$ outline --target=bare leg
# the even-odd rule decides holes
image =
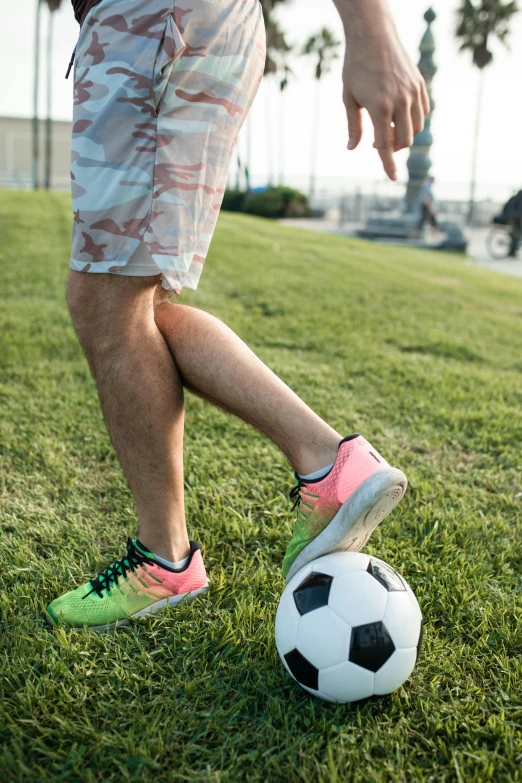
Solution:
[[[185,521],[183,467],[184,396],[182,384],[175,364],[163,339],[154,322],[153,298],[159,277],[137,278],[103,274],[89,274],[70,271],[67,286],[67,301],[75,329],[97,384],[101,406],[108,430],[135,500],[139,524],[139,538],[155,553],[170,560],[179,560],[190,553]]]
[[[155,299],[155,317],[157,326],[165,339],[177,365],[183,383],[187,389],[226,411],[239,417],[266,435],[281,449],[297,472],[304,474],[320,469],[335,460],[339,443],[342,437],[307,406],[291,389],[268,368],[232,330],[216,317],[195,307],[170,302],[163,290],[158,288]]]

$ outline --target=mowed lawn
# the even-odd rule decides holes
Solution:
[[[425,617],[424,647],[412,678],[392,696],[355,705],[329,705],[307,695],[285,674],[274,645],[274,617],[284,582],[279,568],[294,521],[288,494],[295,484],[286,458],[259,432],[194,396],[186,394],[185,487],[190,536],[201,541],[213,586],[207,598],[108,634],[49,630],[42,613],[51,598],[95,575],[124,552],[126,537],[137,530],[132,501],[105,429],[92,380],[69,321],[64,298],[71,220],[67,196],[0,192],[0,588],[1,630],[0,781],[186,782],[452,782],[522,781],[522,625],[521,621],[522,551],[522,281],[476,269],[461,257],[383,246],[296,230],[253,217],[222,214],[198,291],[183,291],[182,301],[192,302],[225,320],[306,402],[342,434],[360,431],[394,464],[405,470],[411,483],[405,499],[373,536],[367,549],[402,572],[416,592]]]

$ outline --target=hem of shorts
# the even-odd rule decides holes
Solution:
[[[154,263],[150,265],[136,265],[127,270],[128,262],[121,265],[121,269],[105,269],[100,267],[105,266],[105,264],[90,263],[85,261],[79,261],[71,255],[69,266],[73,271],[104,274],[115,274],[127,276],[157,276],[163,274],[162,270]],[[114,261],[111,266],[119,266],[118,262]],[[89,269],[85,270],[85,266],[89,266]]]
[[[173,285],[166,279],[168,278],[163,277],[162,286],[165,290],[170,290],[176,292],[181,292],[182,289],[185,288],[193,290],[197,290],[199,284],[190,280],[182,283],[180,281],[177,285]]]
[[[132,266],[133,272],[126,271],[127,264],[122,269],[112,271],[100,269],[96,264],[92,264],[88,270],[77,268],[86,265],[84,260],[81,262],[71,256],[69,268],[74,271],[90,273],[106,274],[110,274],[122,276],[143,277],[158,276],[162,276],[162,286],[165,290],[180,291],[184,288],[193,290],[197,290],[199,281],[188,277],[184,282],[178,280],[173,283],[170,282],[164,274],[171,271],[175,274],[177,270],[162,270],[155,264],[152,266]]]
[[[158,266],[156,264],[148,265],[134,265],[130,268],[128,263],[126,266],[119,270],[109,273],[125,276],[154,276],[162,273]]]

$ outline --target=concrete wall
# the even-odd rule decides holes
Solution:
[[[32,188],[32,120],[28,118],[0,117],[0,187],[11,188]],[[67,190],[70,186],[70,151],[71,123],[64,121],[53,121],[52,128],[52,152],[53,156],[51,180],[51,185],[54,189]],[[43,186],[44,166],[45,121],[40,120],[40,185]]]

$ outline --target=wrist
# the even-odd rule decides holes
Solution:
[[[396,28],[388,5],[387,0],[333,0],[341,17],[344,28],[347,44],[355,40],[379,38],[383,35],[389,36],[391,32],[396,35]]]

